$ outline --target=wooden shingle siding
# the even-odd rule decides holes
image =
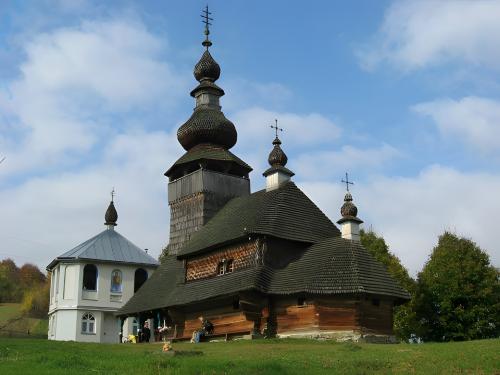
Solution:
[[[225,259],[229,259],[233,260],[234,273],[235,271],[255,265],[256,259],[256,253],[258,246],[258,241],[253,241],[233,246],[229,246],[214,252],[207,256],[200,257],[192,260],[188,260],[186,264],[186,281],[189,281],[201,279],[209,277],[217,277],[217,269],[220,262]]]

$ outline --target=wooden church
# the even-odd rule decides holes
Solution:
[[[340,230],[291,180],[294,173],[286,167],[287,159],[277,135],[268,159],[270,167],[262,173],[266,178],[266,189],[251,193],[249,174],[253,169],[229,150],[237,143],[237,132],[233,123],[224,116],[219,101],[225,92],[215,83],[220,75],[220,67],[210,54],[209,29],[205,26],[204,54],[194,68],[194,75],[199,84],[190,92],[197,102],[193,114],[177,131],[178,140],[186,151],[165,173],[168,178],[168,196],[171,214],[169,244],[161,266],[142,287],[118,312],[122,320],[133,315],[141,320],[152,319],[154,328],[170,325],[169,339],[190,339],[193,331],[200,328],[200,315],[214,324],[213,338],[260,337],[265,330],[266,336],[289,337],[321,337],[342,340],[391,339],[393,307],[409,299],[408,294],[368,252],[359,242],[359,226],[362,222],[357,216],[357,210],[348,191],[341,209]]]

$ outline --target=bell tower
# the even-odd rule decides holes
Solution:
[[[169,178],[168,195],[170,210],[170,236],[167,252],[176,255],[192,234],[205,224],[221,208],[232,198],[250,194],[250,183],[248,175],[252,168],[229,151],[237,142],[237,132],[233,123],[227,119],[221,110],[220,99],[225,93],[216,83],[222,70],[209,51],[213,43],[209,40],[210,14],[208,7],[204,11],[205,39],[201,44],[206,48],[194,69],[194,77],[200,83],[190,93],[196,104],[192,115],[177,131],[178,141],[187,152],[171,166],[165,174]]]

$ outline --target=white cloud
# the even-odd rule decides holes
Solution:
[[[279,137],[288,145],[299,146],[305,144],[309,146],[320,144],[327,144],[336,140],[339,138],[341,131],[340,127],[332,121],[320,114],[316,113],[302,114],[290,112],[280,112],[266,109],[259,107],[251,107],[237,112],[231,115],[232,120],[238,127],[238,133],[245,142],[253,146],[254,141],[261,140],[270,145],[274,137],[273,131],[270,126],[275,124],[275,119],[278,119],[278,126],[284,128],[284,132],[279,132]]]
[[[443,99],[418,104],[413,106],[413,110],[421,115],[430,116],[443,136],[455,136],[462,140],[463,142],[484,152],[497,152],[500,147],[500,101],[496,101],[488,98],[472,97],[466,97],[459,100]]]
[[[230,111],[248,107],[250,102],[252,106],[258,107],[262,106],[276,108],[281,106],[292,98],[293,94],[289,88],[279,83],[273,82],[266,83],[258,82],[254,82],[241,78],[230,80],[222,85],[227,95],[222,98],[222,105],[225,110]]]
[[[500,23],[497,18],[500,13],[500,2],[486,0],[464,1],[454,1],[448,0],[430,1],[411,0],[395,2],[387,9],[381,28],[372,40],[372,44],[359,51],[360,60],[363,66],[369,69],[382,62],[388,62],[404,70],[416,69],[451,61],[463,62],[497,69],[500,64]]]
[[[294,157],[295,171],[300,179],[316,178],[320,175],[322,179],[333,178],[337,178],[342,175],[345,171],[364,171],[371,170],[382,167],[392,160],[401,156],[401,152],[389,145],[383,144],[381,147],[360,149],[352,146],[344,146],[338,151],[307,152]]]
[[[149,106],[164,106],[164,102],[175,104],[185,84],[164,61],[165,42],[148,31],[140,22],[127,19],[116,19],[102,22],[84,22],[76,28],[63,28],[37,36],[25,46],[27,59],[20,67],[20,77],[0,92],[0,110],[5,113],[0,123],[2,153],[7,155],[9,162],[4,163],[0,173],[5,174],[19,173],[42,166],[60,165],[72,160],[75,156],[90,151],[104,134],[117,131],[124,126],[112,116],[129,113],[136,109],[143,110]]]
[[[494,219],[500,210],[500,200],[496,199],[493,192],[500,191],[500,176],[484,173],[463,173],[451,168],[439,166],[433,166],[424,170],[417,176],[408,178],[398,177],[377,177],[365,185],[357,184],[352,194],[359,211],[359,217],[365,221],[365,228],[370,226],[385,238],[391,249],[414,274],[420,270],[437,241],[437,237],[446,230],[451,230],[475,241],[489,253],[493,264],[500,265],[500,248],[498,244],[497,223]],[[311,182],[300,184],[311,197],[328,215],[334,221],[341,217],[339,212],[343,197],[343,189],[340,185],[326,182]]]
[[[341,129],[336,123],[322,115],[317,113],[301,114],[297,113],[273,111],[259,107],[252,107],[227,115],[237,127],[239,141],[232,151],[254,168],[252,175],[252,188],[257,189],[262,188],[263,182],[262,173],[269,167],[267,162],[268,156],[273,147],[272,142],[274,138],[274,130],[269,127],[275,124],[274,120],[278,118],[278,126],[283,128],[284,132],[279,132],[279,137],[283,143],[281,147],[287,155],[298,154],[302,152],[307,152],[313,147],[320,145],[329,145],[340,137]],[[289,165],[294,170],[296,158],[290,158]]]
[[[105,157],[96,165],[77,171],[62,174],[31,179],[24,184],[8,189],[4,189],[0,195],[0,205],[2,209],[0,220],[2,246],[0,250],[0,258],[11,256],[20,263],[30,261],[44,267],[55,257],[84,241],[104,229],[104,214],[109,201],[108,193],[114,186],[118,194],[115,200],[119,217],[117,230],[141,247],[150,249],[153,256],[157,256],[168,239],[168,227],[169,211],[167,197],[167,179],[162,173],[170,166],[179,154],[179,150],[171,146],[177,143],[175,135],[162,132],[148,133],[140,131],[133,131],[114,138],[109,145]]]

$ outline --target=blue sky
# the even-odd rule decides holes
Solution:
[[[215,20],[211,31],[213,56],[223,68],[219,84],[227,93],[221,100],[225,115],[235,123],[240,138],[233,151],[253,166],[252,190],[260,190],[273,135],[269,126],[277,117],[285,132],[281,136],[296,183],[336,222],[345,190],[339,181],[347,170],[355,181],[353,195],[365,224],[380,233],[413,274],[420,270],[441,232],[449,230],[471,238],[488,251],[497,267],[500,261],[495,219],[500,208],[500,77],[500,2],[496,1],[357,1],[351,2],[213,1],[209,4]],[[7,1],[0,4],[0,157],[7,157],[0,165],[1,256],[45,266],[51,259],[100,231],[111,188],[117,189],[118,231],[156,256],[168,240],[168,212],[164,172],[183,153],[175,138],[176,128],[190,116],[194,103],[188,92],[196,85],[191,71],[202,53],[203,26],[199,15],[206,1],[136,1],[44,0],[36,2]]]

